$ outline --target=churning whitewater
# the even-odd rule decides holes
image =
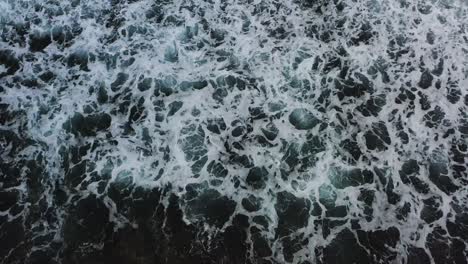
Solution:
[[[0,264],[92,264],[121,263],[125,264],[280,263],[314,264],[343,263],[468,263],[468,3],[463,0],[75,0],[0,0]]]

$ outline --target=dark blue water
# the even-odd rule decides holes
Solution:
[[[468,4],[460,0],[389,1],[359,0],[226,0],[112,0],[34,1],[0,0],[0,264],[90,263],[171,263],[468,263],[468,199]]]

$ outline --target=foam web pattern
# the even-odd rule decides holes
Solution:
[[[27,1],[2,0],[0,8],[0,224],[0,263],[213,263],[467,263],[468,247],[468,174],[467,169],[468,145],[468,49],[468,5],[463,1],[450,0],[398,1],[352,0],[317,1],[307,0],[214,0],[192,1],[187,0]]]

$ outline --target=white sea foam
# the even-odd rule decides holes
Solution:
[[[52,195],[54,182],[66,186],[69,198],[96,194],[109,208],[109,219],[121,227],[130,222],[107,194],[111,183],[119,184],[123,174],[131,178],[131,185],[150,189],[171,186],[171,191],[180,197],[185,222],[194,224],[206,221],[204,213],[188,214],[187,186],[200,184],[200,193],[212,189],[236,203],[235,211],[225,223],[217,228],[207,222],[206,232],[218,232],[229,226],[237,213],[247,215],[252,223],[260,228],[274,251],[271,258],[284,263],[283,245],[276,235],[280,221],[277,210],[277,194],[283,191],[310,202],[307,224],[288,235],[292,237],[302,234],[309,240],[294,254],[293,263],[317,258],[315,248],[327,246],[343,228],[351,228],[351,220],[357,220],[364,231],[381,230],[396,227],[400,232],[397,251],[409,245],[425,248],[426,238],[437,224],[446,230],[446,221],[455,214],[451,205],[456,200],[461,207],[467,198],[466,180],[454,175],[451,146],[467,143],[466,135],[458,129],[466,121],[467,71],[467,5],[456,1],[343,1],[343,12],[330,3],[314,3],[310,9],[297,1],[143,1],[101,1],[58,2],[50,1],[0,1],[2,37],[0,48],[11,50],[16,58],[21,58],[21,68],[15,74],[0,78],[1,102],[9,105],[9,110],[25,112],[24,118],[0,127],[26,136],[36,142],[20,153],[31,158],[41,151],[46,165],[43,194],[50,206],[54,206]],[[316,224],[323,219],[344,219],[327,217],[327,208],[321,202],[319,188],[333,183],[333,175],[353,169],[372,170],[372,181],[334,189],[336,196],[335,206],[346,205],[346,223],[330,229],[331,235],[324,235],[324,227]],[[51,34],[54,27],[67,27],[74,35],[64,44],[55,39],[39,52],[31,52],[28,42],[9,40],[9,32],[25,23],[30,24],[31,30]],[[64,126],[76,113],[84,115],[103,113],[111,115],[111,127],[83,136],[66,130]],[[70,154],[71,148],[87,145],[91,147],[80,159],[89,160],[83,181],[75,186],[68,182],[60,149]],[[251,168],[233,160],[233,154],[240,157],[246,154],[253,166],[265,167],[268,173],[264,188],[256,189],[245,182]],[[404,183],[399,173],[403,164],[411,159],[416,160],[420,167],[416,177],[429,186],[426,194],[418,193],[413,185]],[[442,217],[429,226],[420,216],[425,198],[441,197]],[[433,162],[448,167],[446,175],[458,189],[446,192],[429,178],[430,166]],[[292,110],[306,108],[320,123],[311,129],[297,130],[290,120]],[[389,144],[369,150],[368,132],[378,130],[380,121],[388,132]],[[341,95],[336,82],[346,83],[350,78],[367,90],[356,96]],[[385,96],[385,103],[377,114],[365,114],[359,107],[380,94]],[[251,194],[264,199],[258,212],[248,212],[240,202]],[[418,88],[422,72],[436,70],[441,59],[443,64],[440,75],[432,73],[431,85],[426,89]],[[279,129],[276,138],[263,143],[258,140],[269,123]],[[356,162],[341,143],[347,139],[355,143],[362,153]],[[35,79],[50,70],[56,77],[29,87],[23,80]],[[214,176],[208,167],[212,161],[220,163],[228,174],[222,178]],[[207,129],[209,121],[223,118],[226,128],[215,133]],[[439,108],[445,115],[428,127],[428,112]],[[300,153],[311,137],[317,137],[317,152]],[[370,206],[359,199],[363,189],[373,190],[375,196]],[[399,200],[390,204],[386,189],[391,179]],[[260,214],[270,220],[268,229],[254,224],[252,218]],[[367,25],[372,35],[363,41],[355,40]],[[448,98],[452,82],[460,98],[452,103]],[[153,78],[149,89],[143,90],[138,87],[143,78]],[[407,91],[415,95],[416,99],[395,103]],[[183,82],[206,82],[202,89],[184,86]],[[107,92],[107,103],[98,103],[100,87]],[[406,202],[412,205],[403,219],[399,212]],[[365,220],[365,207],[372,207],[371,220]],[[252,112],[255,107],[266,115],[256,119]],[[383,169],[384,182],[374,173],[375,168]],[[236,127],[242,127],[242,135],[236,138],[232,133]],[[315,217],[312,210],[316,203],[323,211]],[[98,178],[112,164],[109,178]],[[61,217],[56,226],[47,228],[59,230],[65,222]],[[122,73],[128,76],[121,84],[114,83]],[[11,146],[3,145],[3,160],[10,151]],[[420,98],[427,96],[428,109],[424,110]],[[272,109],[272,105],[281,102],[285,107],[280,110]],[[8,65],[0,65],[0,74],[8,72]],[[407,257],[402,250],[395,261],[401,261]],[[25,193],[29,192],[20,185],[12,188]],[[421,5],[429,5],[430,11],[421,11]],[[131,122],[133,111],[142,112]],[[454,128],[454,133],[444,138],[449,128]],[[405,132],[409,140],[403,141],[400,132]],[[241,88],[238,79],[243,81],[245,88]],[[193,166],[199,161],[198,172]],[[152,18],[147,12],[157,13]],[[234,80],[235,85],[225,83]]]

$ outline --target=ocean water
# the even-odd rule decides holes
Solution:
[[[464,0],[195,0],[0,0],[0,263],[62,264],[145,263],[264,263],[409,263],[468,263],[468,3]]]

